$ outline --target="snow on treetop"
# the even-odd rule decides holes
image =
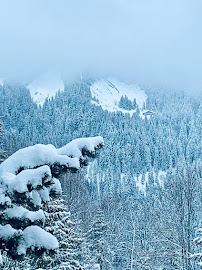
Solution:
[[[2,163],[0,165],[0,177],[4,174],[9,173],[15,174],[21,169],[35,168],[39,166],[56,164],[68,166],[66,167],[71,168],[80,169],[80,160],[83,156],[83,154],[90,154],[88,153],[94,154],[96,149],[103,146],[104,142],[102,137],[98,136],[97,137],[83,138],[76,139],[71,142],[65,146],[57,150],[53,145],[45,145],[39,144],[22,149],[19,150],[7,159]]]
[[[44,248],[48,250],[53,250],[59,248],[59,244],[56,238],[51,234],[42,229],[38,226],[32,225],[34,226],[30,226],[25,229],[22,234],[23,235],[23,239],[21,239],[17,248],[17,251],[19,255],[26,254],[27,249],[30,248],[35,248],[39,249]]]
[[[142,90],[136,85],[128,85],[112,78],[107,78],[109,79],[104,79],[97,81],[93,84],[91,85],[90,90],[93,98],[97,99],[90,102],[94,104],[101,106],[103,110],[107,110],[111,112],[115,112],[120,111],[124,113],[130,113],[131,116],[136,110],[137,109],[129,110],[123,109],[118,106],[120,100],[122,96],[127,96],[129,100],[133,102],[134,98],[135,99],[137,104],[140,109],[142,108],[144,103],[146,103],[147,97],[146,93]]]
[[[11,203],[11,199],[7,196],[5,194],[5,187],[1,186],[0,189],[0,205],[10,205]]]
[[[62,194],[62,189],[61,184],[59,180],[55,178],[52,179],[53,184],[49,187],[49,191],[52,192],[53,192],[59,195],[60,194]]]
[[[51,177],[51,173],[50,168],[46,165],[35,169],[31,169],[25,170],[18,174],[19,175],[15,175],[12,173],[6,173],[2,175],[1,179],[1,183],[7,186],[9,193],[16,191],[19,193],[23,193],[28,191],[28,184],[33,189],[39,186],[42,186],[42,180],[46,178],[50,178]]]
[[[75,139],[65,146],[59,149],[58,150],[58,154],[70,156],[76,158],[76,157],[81,159],[83,154],[88,152],[92,155],[94,155],[96,150],[101,146],[105,145],[104,144],[103,138],[100,136],[96,136],[98,137],[81,138]]]
[[[24,169],[29,168],[35,168],[35,167],[47,164],[52,164],[57,163],[61,165],[68,165],[74,167],[79,167],[79,163],[77,159],[72,159],[66,156],[58,155],[57,152],[56,148],[52,145],[46,145],[38,144],[33,146],[32,146],[22,149],[21,149],[16,152],[2,163],[0,166],[0,175],[2,175],[7,172],[13,173],[13,174],[17,173],[19,169],[24,168]]]
[[[21,206],[17,206],[15,205],[11,208],[6,209],[3,213],[10,219],[17,219],[22,220],[27,219],[33,222],[36,221],[40,221],[45,222],[45,216],[42,210],[41,209],[37,211],[30,211],[25,208]]]
[[[4,225],[6,226],[0,225],[0,238],[6,240],[7,240],[14,237],[14,236],[18,235],[21,231],[22,230],[17,230],[13,229],[11,225],[9,224]]]
[[[22,149],[13,154],[2,163],[0,165],[0,213],[5,222],[16,220],[23,223],[23,221],[28,219],[30,225],[39,220],[42,225],[45,221],[45,213],[41,209],[37,211],[35,207],[31,211],[25,208],[26,205],[30,207],[33,205],[38,208],[42,206],[42,202],[49,202],[51,195],[60,195],[62,192],[61,185],[58,179],[53,177],[49,166],[56,165],[63,165],[67,168],[72,168],[79,169],[85,156],[94,156],[97,149],[101,148],[104,144],[103,138],[99,136],[96,137],[76,139],[65,146],[61,148],[57,149],[52,145],[45,145],[39,144]],[[15,229],[16,227],[15,222],[13,222],[14,228],[10,225],[0,226],[0,239],[6,242],[15,237],[15,236],[19,236],[19,243],[17,247],[17,253],[20,255],[26,254],[28,248],[52,250],[59,248],[58,240],[51,234],[39,227],[34,225],[28,226],[24,231]],[[18,203],[23,203],[23,206],[19,206]]]

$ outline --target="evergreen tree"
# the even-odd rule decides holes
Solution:
[[[133,105],[131,100],[129,100],[127,96],[121,96],[121,98],[118,105],[120,108],[127,110],[132,110],[133,109]]]
[[[133,101],[132,107],[133,105],[133,109],[136,109],[138,106],[135,98]]]
[[[81,258],[81,244],[83,240],[77,236],[75,232],[74,233],[74,228],[75,224],[71,221],[70,217],[70,213],[68,210],[64,200],[61,196],[60,198],[54,199],[47,203],[45,207],[46,215],[46,219],[45,230],[49,232],[56,237],[59,242],[59,250],[56,255],[55,261],[50,263],[51,269],[60,269],[77,270],[82,269],[80,264]]]
[[[29,264],[34,268],[40,267],[44,269],[65,269],[78,270],[82,268],[78,262],[79,256],[77,252],[81,240],[75,236],[73,231],[69,213],[61,198],[54,201],[56,197],[60,196],[62,191],[60,182],[53,175],[69,170],[76,172],[81,166],[86,164],[85,160],[86,156],[95,157],[96,150],[103,146],[103,139],[99,137],[92,138],[79,139],[73,141],[58,150],[52,145],[37,145],[22,149],[11,156],[0,165],[0,248],[0,252],[6,253],[14,260],[25,260],[26,269],[29,269]],[[2,260],[2,265],[7,266],[6,255]]]
[[[3,132],[2,128],[2,124],[0,121],[0,163],[4,160],[6,156],[6,152],[1,149],[2,143]]]
[[[202,265],[202,223],[200,227],[197,231],[196,234],[197,234],[196,237],[193,242],[194,242],[197,248],[197,252],[191,256],[194,261],[195,261],[197,266],[198,266],[198,269],[201,269]]]
[[[38,107],[32,101],[28,90],[21,85],[10,85],[5,83],[0,89],[0,116],[4,116],[2,119],[5,131],[3,138],[3,148],[10,154],[23,147],[39,143],[54,143],[58,148],[75,138],[83,136],[93,136],[98,133],[102,134],[106,139],[106,146],[105,151],[101,152],[99,160],[88,167],[86,173],[86,179],[84,171],[80,181],[74,176],[69,182],[62,178],[63,187],[67,195],[66,199],[75,220],[79,221],[83,232],[88,231],[91,223],[95,221],[94,210],[101,204],[107,223],[113,231],[110,241],[110,246],[116,255],[116,270],[128,269],[128,263],[131,259],[131,247],[133,231],[130,222],[130,202],[135,201],[138,194],[141,198],[134,206],[137,213],[137,235],[142,237],[141,228],[143,228],[147,235],[144,246],[149,254],[150,260],[146,260],[151,269],[179,269],[188,265],[187,254],[193,253],[195,228],[200,220],[200,186],[193,186],[201,179],[199,168],[197,168],[198,176],[191,184],[191,188],[187,188],[188,183],[186,175],[177,173],[176,167],[187,168],[201,158],[201,99],[177,92],[147,90],[147,101],[143,108],[138,107],[132,117],[127,114],[103,111],[101,107],[91,104],[90,80],[82,80],[82,83],[69,84],[65,86],[65,91],[57,94],[55,99],[46,101],[43,107]],[[137,254],[143,259],[147,254],[143,253],[142,244],[136,235],[133,264],[136,268]],[[154,116],[146,121],[139,116],[144,108],[155,112]],[[184,258],[182,263],[182,249],[186,250]],[[156,197],[155,202],[150,194],[154,193]],[[150,224],[150,228],[141,225],[144,223]],[[177,200],[182,201],[180,210]],[[149,170],[149,185],[147,181],[147,174]],[[162,170],[165,176],[161,179]],[[71,186],[71,193],[67,192]],[[146,186],[146,191],[141,194]]]
[[[88,248],[90,253],[89,260],[90,261],[92,266],[98,264],[100,270],[104,270],[111,269],[112,267],[112,253],[109,247],[107,236],[108,227],[104,220],[104,215],[102,209],[99,208],[96,212],[96,216],[95,219],[92,224],[90,229],[87,233],[87,238]]]

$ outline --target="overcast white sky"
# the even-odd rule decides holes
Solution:
[[[74,74],[86,71],[98,74],[102,76],[112,75],[118,78],[150,87],[172,88],[197,92],[202,91],[202,0],[0,0],[0,77],[10,78],[29,79],[47,71],[60,71],[64,77],[71,78]]]

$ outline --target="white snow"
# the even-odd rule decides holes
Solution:
[[[6,173],[11,173],[15,174],[19,169],[23,167],[24,169],[33,168],[46,164],[52,164],[57,163],[61,165],[66,165],[70,167],[80,168],[79,167],[79,163],[78,159],[76,159],[70,158],[64,155],[58,155],[57,150],[53,145],[46,145],[39,144],[32,146],[22,149],[21,149],[16,152],[2,163],[0,165],[0,176]]]
[[[57,150],[53,145],[45,145],[39,144],[22,149],[19,150],[9,157],[4,162],[0,164],[0,177],[4,174],[10,173],[14,174],[21,168],[28,169],[47,164],[49,165],[57,163],[58,164],[67,166],[67,167],[79,169],[80,165],[79,159],[82,158],[82,150],[84,150],[94,154],[96,149],[100,147],[99,146],[104,144],[102,137],[98,136],[97,137],[83,138],[75,139],[65,146]]]
[[[3,213],[9,218],[13,219],[17,219],[22,220],[27,219],[33,222],[36,221],[40,221],[45,222],[45,216],[42,210],[41,209],[37,211],[30,211],[25,208],[21,206],[17,206],[15,205],[11,208],[6,209]]]
[[[100,202],[100,174],[98,173],[96,174],[97,186],[97,191],[99,200]]]
[[[95,154],[95,150],[99,148],[100,145],[104,145],[104,142],[102,137],[100,136],[96,136],[98,137],[81,138],[75,139],[65,146],[57,150],[59,155],[64,155],[71,156],[75,158],[81,158],[82,156],[82,150],[84,150],[90,152],[91,154]]]
[[[10,224],[5,224],[7,225],[2,226],[4,225],[0,225],[0,239],[6,240],[10,240],[8,239],[12,238],[17,235],[22,231],[20,230],[16,230],[13,228],[12,227]]]
[[[84,269],[87,270],[100,270],[100,264],[95,264],[91,265],[84,265]]]
[[[47,98],[55,97],[55,95],[60,89],[60,91],[64,91],[64,83],[62,79],[61,80],[61,75],[57,73],[47,72],[49,73],[44,74],[29,84],[27,87],[30,91],[30,93],[33,99],[37,104],[42,106]]]
[[[33,190],[30,194],[30,196],[35,207],[36,206],[41,206],[41,202],[42,202],[41,198],[37,190]]]
[[[198,257],[202,257],[202,252],[200,252],[198,253],[193,254],[189,257],[193,258]]]
[[[3,265],[3,258],[1,254],[1,250],[0,252],[0,266]]]
[[[19,241],[19,244],[17,248],[17,251],[19,255],[26,254],[26,252],[28,248],[35,249],[35,248],[39,249],[44,248],[48,250],[54,250],[60,247],[59,246],[57,239],[51,234],[47,232],[41,228],[37,226],[28,226],[22,233],[23,237],[24,238]]]
[[[140,192],[142,192],[146,197],[146,187],[149,182],[148,176],[149,174],[147,171],[144,176],[141,174],[137,177],[138,176],[134,176],[134,179],[136,183],[136,186]]]
[[[11,201],[13,193],[25,193],[26,199],[30,199],[35,206],[41,206],[41,202],[48,202],[50,199],[49,195],[52,191],[58,194],[62,193],[61,185],[58,179],[53,178],[49,166],[53,164],[58,164],[67,166],[67,167],[79,169],[80,167],[80,159],[83,159],[85,155],[94,155],[96,150],[103,146],[104,142],[102,137],[98,136],[96,137],[76,139],[65,146],[61,148],[57,149],[52,145],[42,145],[40,144],[22,149],[12,155],[0,164],[0,204],[3,205],[7,204],[9,207],[0,213],[4,216],[5,220],[12,219],[22,220],[27,219],[32,222],[37,221],[45,222],[45,213],[41,210],[35,211],[31,211],[23,207],[13,204],[15,200]],[[17,234],[22,235],[17,250],[18,254],[26,254],[27,248],[38,249],[43,248],[49,250],[55,249],[59,247],[57,240],[54,236],[37,226],[29,226],[23,231],[14,229],[8,224],[5,226],[0,226],[0,238],[7,240]],[[46,188],[46,183],[50,184]]]
[[[5,196],[5,191],[4,187],[0,187],[0,205],[11,205],[11,199],[7,196]]]
[[[198,237],[197,237],[192,241],[194,242],[198,244],[198,245],[201,244],[202,244],[202,236]]]
[[[54,191],[55,193],[59,195],[62,194],[62,189],[61,184],[59,180],[55,178],[53,178],[53,184],[50,186],[49,191]]]
[[[133,176],[136,184],[136,186],[140,192],[142,192],[146,197],[146,186],[150,184],[149,181],[149,172],[147,172],[143,175],[141,174],[138,176]],[[167,173],[166,171],[158,170],[160,171],[156,174],[153,170],[154,183],[155,185],[160,184],[158,185],[162,188],[164,188],[164,184],[166,177]]]
[[[158,179],[159,186],[160,185],[163,189],[165,180],[167,173],[165,171],[159,170],[157,179]]]
[[[40,195],[42,201],[45,202],[45,203],[50,201],[49,193],[49,189],[45,187],[41,188],[43,189],[38,190],[38,192]]]
[[[10,193],[14,192],[12,191],[16,191],[19,193],[27,192],[28,190],[28,184],[32,186],[32,188],[35,188],[39,186],[42,186],[42,179],[46,176],[49,180],[51,177],[51,173],[50,168],[46,165],[35,169],[28,169],[21,172],[17,175],[15,175],[12,173],[6,173],[2,175],[1,179],[1,183],[7,186],[9,194]]]
[[[92,97],[99,101],[92,100],[91,103],[102,107],[103,110],[107,110],[111,112],[115,112],[120,111],[124,113],[129,113],[132,117],[132,114],[137,110],[127,110],[123,109],[118,106],[121,96],[127,96],[129,100],[133,101],[135,98],[137,104],[140,109],[142,108],[144,103],[146,103],[147,97],[146,93],[142,90],[136,85],[129,85],[119,81],[113,78],[110,78],[106,79],[102,79],[98,81],[91,85],[90,89]]]
[[[94,178],[94,172],[96,171],[97,167],[97,161],[96,159],[90,163],[89,164],[86,168],[86,172],[85,179],[90,183],[93,179],[94,181],[95,176]]]
[[[122,186],[124,182],[124,178],[128,176],[125,174],[121,173],[120,178],[121,184]]]

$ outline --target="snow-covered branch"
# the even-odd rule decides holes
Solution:
[[[48,165],[50,166],[56,164],[61,166],[65,166],[68,169],[74,169],[78,170],[80,167],[86,156],[95,156],[96,151],[104,145],[103,139],[100,135],[96,137],[82,138],[76,139],[61,148],[57,149],[52,145],[45,145],[39,144],[22,149],[21,149],[15,153],[3,162],[0,166],[0,176],[6,173],[11,173],[16,174],[20,172],[21,170],[35,168],[44,165]]]
[[[16,152],[2,163],[0,165],[0,249],[8,248],[12,247],[12,254],[24,255],[27,253],[27,249],[50,250],[58,249],[59,245],[58,240],[51,233],[44,230],[44,225],[46,221],[46,213],[42,210],[43,204],[49,202],[52,195],[61,195],[62,191],[60,181],[53,176],[58,174],[54,173],[55,167],[61,167],[63,171],[72,169],[75,171],[82,167],[85,163],[86,156],[95,157],[96,151],[101,148],[104,144],[102,137],[98,137],[82,138],[74,140],[61,148],[57,149],[52,145],[45,145],[39,144],[22,149]]]

